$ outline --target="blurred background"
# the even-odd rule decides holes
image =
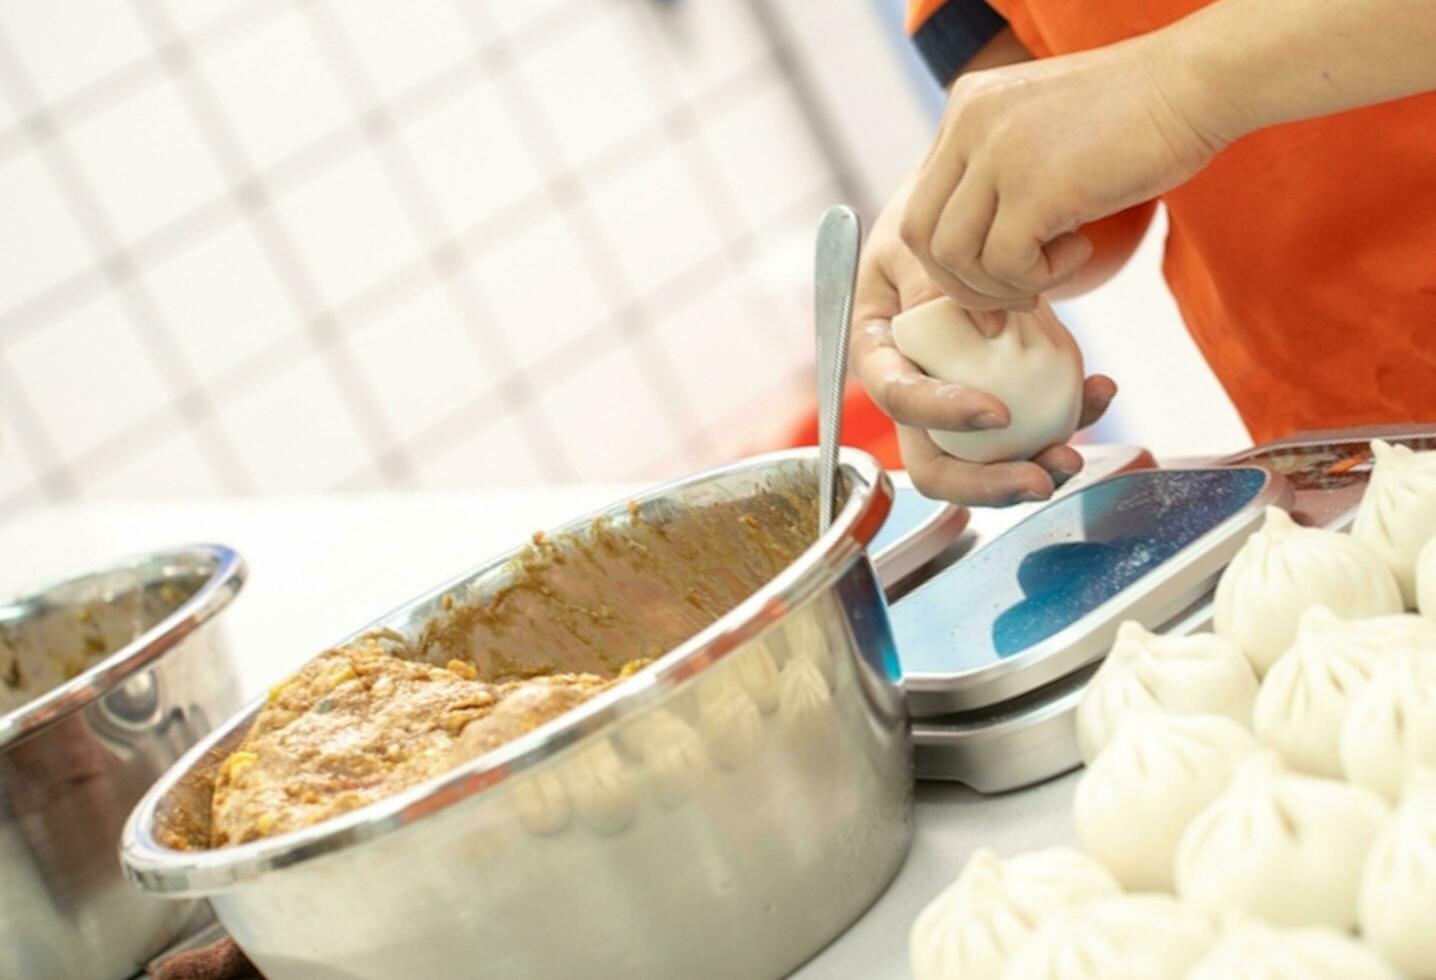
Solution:
[[[827,204],[851,202],[872,222],[890,190],[924,153],[943,99],[901,36],[901,0],[97,0],[0,0],[0,521],[70,499],[179,497],[660,479],[779,443],[811,400],[811,231]],[[1112,283],[1061,310],[1095,368],[1115,375],[1124,393],[1093,438],[1140,442],[1165,455],[1231,451],[1247,444],[1240,422],[1186,337],[1159,276],[1160,221],[1134,262]]]

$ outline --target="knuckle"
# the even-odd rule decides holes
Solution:
[[[940,485],[933,475],[931,465],[917,460],[910,460],[909,465],[909,476],[914,487],[920,494],[931,499],[938,499],[944,497]]]
[[[925,253],[929,242],[928,232],[923,222],[915,215],[909,212],[903,215],[898,228],[898,234],[901,241],[913,252],[920,255]]]

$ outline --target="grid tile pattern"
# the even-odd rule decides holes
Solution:
[[[61,0],[5,4],[0,19],[0,301],[0,519],[71,497],[239,493],[665,477],[751,448],[806,389],[810,372],[809,267],[813,221],[839,194],[841,162],[826,158],[776,46],[749,5],[735,0],[408,0],[176,0],[95,5]]]

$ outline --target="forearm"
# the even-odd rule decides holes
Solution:
[[[1025,62],[1034,58],[1010,26],[1004,28],[981,47],[953,78],[948,81],[948,88],[959,77],[972,72]]]
[[[1219,0],[1151,36],[1155,70],[1174,88],[1172,99],[1215,143],[1226,144],[1249,132],[1276,124],[1325,115],[1436,90],[1436,0]]]

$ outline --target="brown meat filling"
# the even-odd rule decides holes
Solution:
[[[790,563],[816,534],[816,510],[810,487],[775,486],[746,499],[712,501],[649,520],[633,505],[627,524],[598,521],[586,533],[555,540],[541,535],[512,564],[507,582],[484,596],[444,597],[441,610],[411,639],[386,631],[324,653],[274,689],[239,748],[218,764],[213,782],[160,818],[176,847],[232,845],[311,825],[407,789],[524,734],[620,681],[631,670],[677,645],[721,616]],[[194,826],[202,813],[209,817],[207,833]]]
[[[215,781],[211,818],[212,847],[240,843],[308,826],[399,792],[517,737],[573,707],[614,683],[590,674],[563,674],[497,684],[480,681],[471,665],[456,661],[442,668],[389,655],[372,643],[326,652],[274,689],[242,744],[220,766]]]

